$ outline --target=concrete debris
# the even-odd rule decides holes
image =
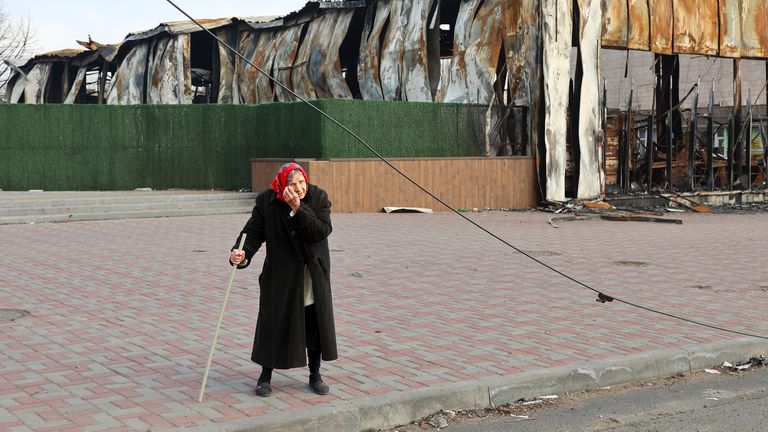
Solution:
[[[739,372],[747,370],[753,367],[764,367],[768,366],[768,359],[762,355],[758,357],[751,357],[749,360],[735,364],[731,364],[730,362],[724,362],[722,366],[725,369],[732,372]]]
[[[439,414],[431,416],[432,417],[428,418],[427,423],[433,427],[438,428],[444,428],[448,426],[448,421],[443,415]]]

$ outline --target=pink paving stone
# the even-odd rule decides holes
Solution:
[[[12,399],[17,403],[19,408],[24,408],[22,409],[37,407],[41,406],[46,405],[46,402],[31,396],[23,396]]]
[[[171,423],[178,427],[188,427],[196,425],[204,422],[208,420],[207,418],[201,415],[193,415],[195,416],[172,417],[168,419]]]
[[[66,418],[72,423],[82,428],[98,424],[97,421],[88,414],[79,412],[73,412],[68,414],[67,414]]]
[[[255,406],[251,407],[247,407],[242,409],[243,414],[248,417],[253,417],[260,416],[266,414],[269,410],[270,409],[266,406]]]
[[[244,417],[243,413],[240,411],[232,408],[216,406],[216,407],[211,408],[215,411],[221,416],[214,419],[217,423],[233,420]]]
[[[48,421],[63,419],[67,418],[64,414],[56,410],[48,410],[50,411],[45,411],[38,413],[38,416],[42,418],[43,420]]]
[[[172,424],[166,420],[158,416],[153,414],[148,414],[150,415],[146,415],[138,417],[139,420],[150,425],[153,428],[167,428],[172,426]]]
[[[133,408],[137,406],[135,403],[128,399],[117,399],[112,402],[112,404],[119,408],[124,409]]]
[[[114,390],[114,392],[127,399],[138,398],[142,396],[142,395],[132,389],[116,389],[118,390]]]
[[[56,426],[47,427],[39,429],[36,429],[36,432],[73,432],[82,431],[82,427],[72,423],[68,423],[68,424]]]

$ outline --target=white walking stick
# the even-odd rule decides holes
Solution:
[[[225,309],[237,267],[237,264],[233,264],[231,273],[223,302],[217,324],[209,355],[202,382],[198,399],[198,403],[202,401],[209,372],[216,344],[224,314]],[[243,249],[246,237],[246,233],[242,233],[238,249],[241,250]]]

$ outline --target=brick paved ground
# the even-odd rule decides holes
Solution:
[[[323,367],[333,393],[323,398],[307,391],[305,370],[282,371],[273,378],[274,396],[260,399],[252,394],[259,368],[248,361],[258,302],[257,280],[260,263],[237,274],[203,403],[195,402],[229,272],[225,257],[246,215],[0,226],[0,308],[26,309],[31,315],[0,325],[0,431],[80,431],[159,430],[220,422],[423,388],[436,383],[458,382],[662,349],[728,340],[735,336],[657,316],[618,303],[598,304],[593,293],[545,270],[450,214],[337,214],[331,239],[332,267],[340,359]],[[488,212],[469,216],[525,251],[607,293],[647,306],[743,331],[767,334],[768,278],[764,233],[768,231],[767,215],[681,215],[684,225],[598,221],[561,222],[557,230],[546,222],[551,215],[534,212]]]

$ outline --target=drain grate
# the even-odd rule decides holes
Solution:
[[[6,322],[10,322],[23,317],[30,314],[28,311],[17,309],[0,309],[0,323]]]

